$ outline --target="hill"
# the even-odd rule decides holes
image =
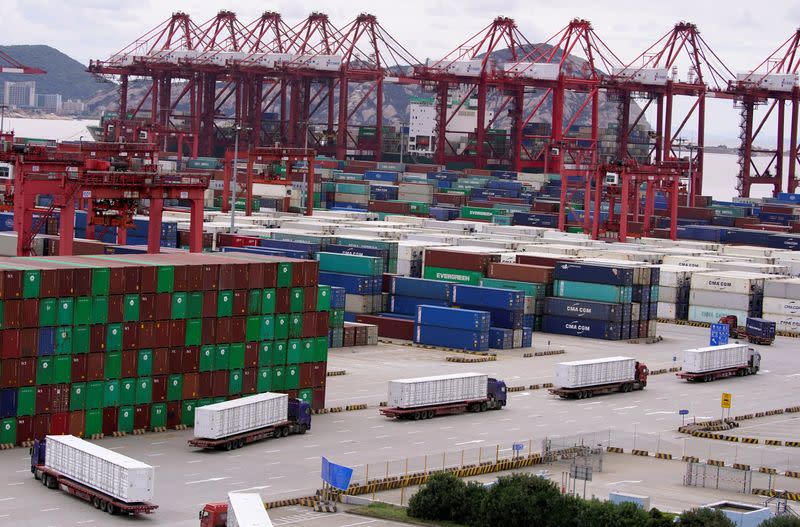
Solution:
[[[86,72],[86,66],[54,48],[44,45],[14,45],[12,46],[0,46],[0,50],[6,53],[18,61],[30,67],[38,67],[48,72],[44,75],[0,74],[0,85],[6,81],[36,81],[36,93],[61,93],[63,100],[72,99],[84,100],[90,98],[99,91],[106,91],[113,87],[113,83],[100,81],[92,75]]]

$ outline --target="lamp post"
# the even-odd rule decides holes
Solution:
[[[249,131],[249,128],[244,128],[239,125],[234,126],[235,134],[234,157],[233,163],[232,186],[232,195],[231,214],[230,225],[231,231],[233,231],[235,222],[235,215],[237,195],[237,188],[238,184],[237,180],[238,170],[238,160],[239,136],[241,131]]]

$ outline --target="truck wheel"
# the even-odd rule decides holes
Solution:
[[[106,501],[101,499],[100,502],[100,507],[99,507],[101,511],[106,512],[107,508],[107,503]]]
[[[225,449],[228,451],[232,450],[234,447],[232,441],[227,441],[225,444]]]
[[[488,406],[486,402],[484,402],[480,404],[480,411],[483,412],[487,411],[488,407]]]
[[[288,427],[284,427],[281,429],[281,433],[282,437],[286,437],[289,435],[290,431]]]
[[[243,438],[238,440],[237,448],[241,448],[245,445],[245,441]]]
[[[43,486],[47,486],[47,477],[49,477],[45,474],[42,474],[40,480]]]
[[[101,500],[96,496],[93,496],[92,499],[92,505],[97,509],[101,508],[100,507]]]
[[[108,503],[106,508],[106,512],[111,515],[116,515],[117,513],[117,507],[112,503]]]
[[[420,420],[421,417],[420,412],[416,411],[418,412],[414,412],[413,416],[413,420],[417,421]]]
[[[428,419],[431,419],[435,417],[435,412],[433,410],[429,410],[431,411],[428,411]]]
[[[54,477],[51,476],[48,480],[48,482],[47,487],[52,490],[54,490],[58,489],[58,480]]]
[[[308,429],[306,425],[301,425],[299,430],[299,434],[301,434],[301,435],[306,433]]]

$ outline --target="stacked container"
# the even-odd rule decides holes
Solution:
[[[709,323],[717,323],[723,316],[734,315],[743,322],[747,317],[761,317],[762,313],[763,292],[766,275],[745,272],[731,271],[710,272],[693,274],[691,280],[689,316],[690,321]]]
[[[796,335],[800,334],[800,278],[767,281],[764,286],[763,309],[763,318],[775,322],[777,331],[790,333]]]
[[[460,285],[456,284],[453,288],[451,300],[452,305],[463,309],[480,310],[488,312],[490,316],[490,344],[492,348],[504,349],[528,347],[532,336],[530,328],[526,330],[524,326],[525,295],[523,291],[508,289]]]
[[[320,267],[320,281],[325,284],[344,288],[346,292],[345,320],[354,321],[357,314],[369,314],[381,311],[382,303],[381,294],[382,276],[384,269],[384,259],[376,257],[328,252],[318,252],[317,257]]]
[[[324,406],[328,334],[329,288],[317,286],[317,262],[250,256],[245,260],[220,256],[190,254],[166,255],[18,258],[0,260],[0,299],[3,317],[0,339],[0,444],[22,443],[48,434],[90,436],[194,424],[194,408],[240,395],[279,390],[312,403],[316,409]]]
[[[489,347],[490,314],[485,311],[481,311],[425,305],[420,305],[417,309],[414,330],[414,342],[424,344],[475,351],[486,351]]]

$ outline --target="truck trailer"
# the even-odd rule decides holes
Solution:
[[[549,390],[551,394],[564,398],[582,399],[604,394],[618,392],[630,392],[636,390],[642,390],[646,387],[649,371],[646,365],[628,357],[617,357],[602,358],[559,363],[556,370],[555,387]]]
[[[764,345],[771,345],[774,341],[776,334],[776,322],[761,318],[747,317],[745,322],[745,326],[739,326],[737,316],[730,315],[720,318],[719,323],[729,325],[729,338],[747,339],[750,343]]]
[[[467,412],[482,412],[488,410],[499,410],[507,404],[506,382],[477,373],[462,373],[425,377],[393,380],[389,382],[388,399],[387,406],[379,409],[381,414],[391,418],[420,420],[432,418],[439,415],[456,414]]]
[[[247,493],[229,492],[227,503],[207,503],[199,513],[200,527],[272,527],[271,521],[259,493]]]
[[[136,514],[151,513],[159,507],[149,502],[153,494],[154,468],[143,463],[74,436],[62,435],[60,436],[48,436],[41,440],[35,440],[31,452],[31,471],[36,479],[49,489],[60,489],[88,502],[96,508],[113,515],[120,514]]]
[[[190,446],[206,449],[221,449],[230,450],[240,448],[247,444],[271,437],[285,437],[291,434],[303,434],[311,428],[311,408],[308,403],[297,399],[291,399],[285,394],[267,392],[195,408],[194,438],[188,441]]]
[[[707,382],[733,376],[744,376],[757,373],[760,368],[761,354],[744,344],[727,344],[724,345],[685,350],[683,354],[682,370],[676,374],[680,378],[690,381]]]

